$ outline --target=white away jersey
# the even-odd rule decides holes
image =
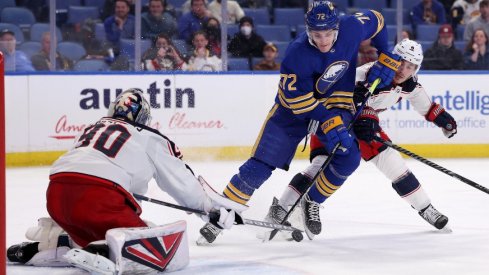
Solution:
[[[378,113],[386,110],[401,100],[404,99],[408,100],[419,114],[423,116],[428,112],[431,106],[431,100],[430,98],[421,84],[417,82],[416,76],[413,76],[405,81],[404,83],[396,85],[390,85],[376,90],[368,100],[367,105],[377,111]],[[373,63],[371,62],[358,67],[356,71],[356,83],[364,81],[369,70]]]
[[[204,209],[204,202],[208,198],[200,184],[191,171],[181,159],[181,154],[175,144],[156,130],[151,128],[124,120],[105,117],[85,128],[83,132],[76,140],[74,146],[54,163],[50,171],[50,175],[62,172],[75,172],[103,178],[118,184],[131,193],[145,194],[148,188],[148,182],[154,177],[160,188],[171,195],[179,204],[196,209]]]

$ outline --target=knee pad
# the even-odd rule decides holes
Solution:
[[[275,168],[265,163],[254,158],[251,158],[243,164],[239,169],[239,179],[245,183],[248,186],[254,189],[257,189],[271,176],[272,172]]]
[[[397,193],[402,197],[409,195],[411,193],[416,190],[420,187],[420,183],[414,175],[414,174],[407,170],[407,174],[403,176],[396,181],[392,183],[392,186]]]
[[[121,274],[146,274],[166,271],[167,272],[179,270],[187,266],[189,262],[189,249],[186,231],[186,221],[179,221],[174,223],[150,228],[143,227],[133,228],[117,228],[108,230],[106,234],[106,238],[109,249],[110,258],[116,265],[116,270]]]
[[[299,173],[295,175],[289,184],[289,188],[290,187],[294,189],[300,194],[304,194],[310,185],[312,180],[308,177],[302,174],[303,173]]]

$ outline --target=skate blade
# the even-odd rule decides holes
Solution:
[[[212,244],[208,242],[203,236],[199,236],[199,237],[196,241],[197,246],[209,246]]]
[[[438,231],[441,233],[448,234],[453,233],[453,230],[447,225]]]
[[[294,241],[293,237],[292,236],[292,231],[279,231],[274,237],[272,240],[277,240]],[[264,242],[269,242],[271,241],[270,238],[272,231],[265,231],[263,232],[258,232],[256,235],[256,237]]]

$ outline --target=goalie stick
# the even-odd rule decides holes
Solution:
[[[462,176],[447,169],[420,156],[401,147],[392,143],[392,142],[384,140],[382,138],[375,136],[374,139],[379,142],[383,144],[417,160],[448,175],[457,179],[485,193],[489,194],[489,188],[483,186]]]
[[[281,223],[284,224],[303,197],[310,189],[321,173],[329,164],[340,146],[340,143],[338,142],[333,149],[324,162],[311,181],[311,183],[305,192],[299,196],[299,197],[288,211]],[[354,123],[362,111],[372,93],[374,92],[377,86],[380,82],[379,78],[373,82],[368,91],[361,105],[356,112],[348,126],[347,131],[349,132],[353,126]],[[278,229],[275,229],[271,232],[268,240],[272,240],[278,232]]]
[[[269,222],[242,218],[238,218],[235,222],[239,225],[251,225],[259,227],[269,228],[273,229],[289,231],[294,231],[299,229],[289,226],[281,224],[277,224]],[[204,211],[196,209],[186,207],[170,203],[152,198],[146,196],[132,193],[136,199],[153,203],[189,212],[201,215],[212,215],[212,213],[208,213]]]

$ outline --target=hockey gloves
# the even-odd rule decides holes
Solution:
[[[354,127],[354,131],[357,138],[364,141],[369,142],[373,140],[375,136],[381,129],[379,125],[379,119],[377,115],[376,111],[369,107],[365,107],[359,117],[355,122]]]
[[[330,154],[332,152],[337,143],[340,143],[340,148],[335,152],[340,155],[345,155],[349,153],[349,149],[354,142],[353,138],[349,133],[343,122],[343,121],[340,115],[336,115],[324,121],[321,125],[321,128],[324,134],[325,134],[326,140],[321,140]]]
[[[441,105],[433,102],[429,110],[425,116],[426,120],[432,122],[439,127],[442,128],[443,134],[448,138],[453,137],[457,132],[457,126],[456,122],[452,116],[447,112],[445,110]]]
[[[378,59],[370,69],[368,73],[367,78],[368,83],[372,84],[376,79],[380,78],[380,82],[376,88],[381,88],[390,85],[401,63],[400,60],[400,56],[392,53],[381,53]]]
[[[222,229],[230,229],[236,221],[237,224],[243,224],[242,217],[233,210],[228,210],[222,207],[219,210],[210,212],[208,216],[209,216],[209,222],[218,227]]]

